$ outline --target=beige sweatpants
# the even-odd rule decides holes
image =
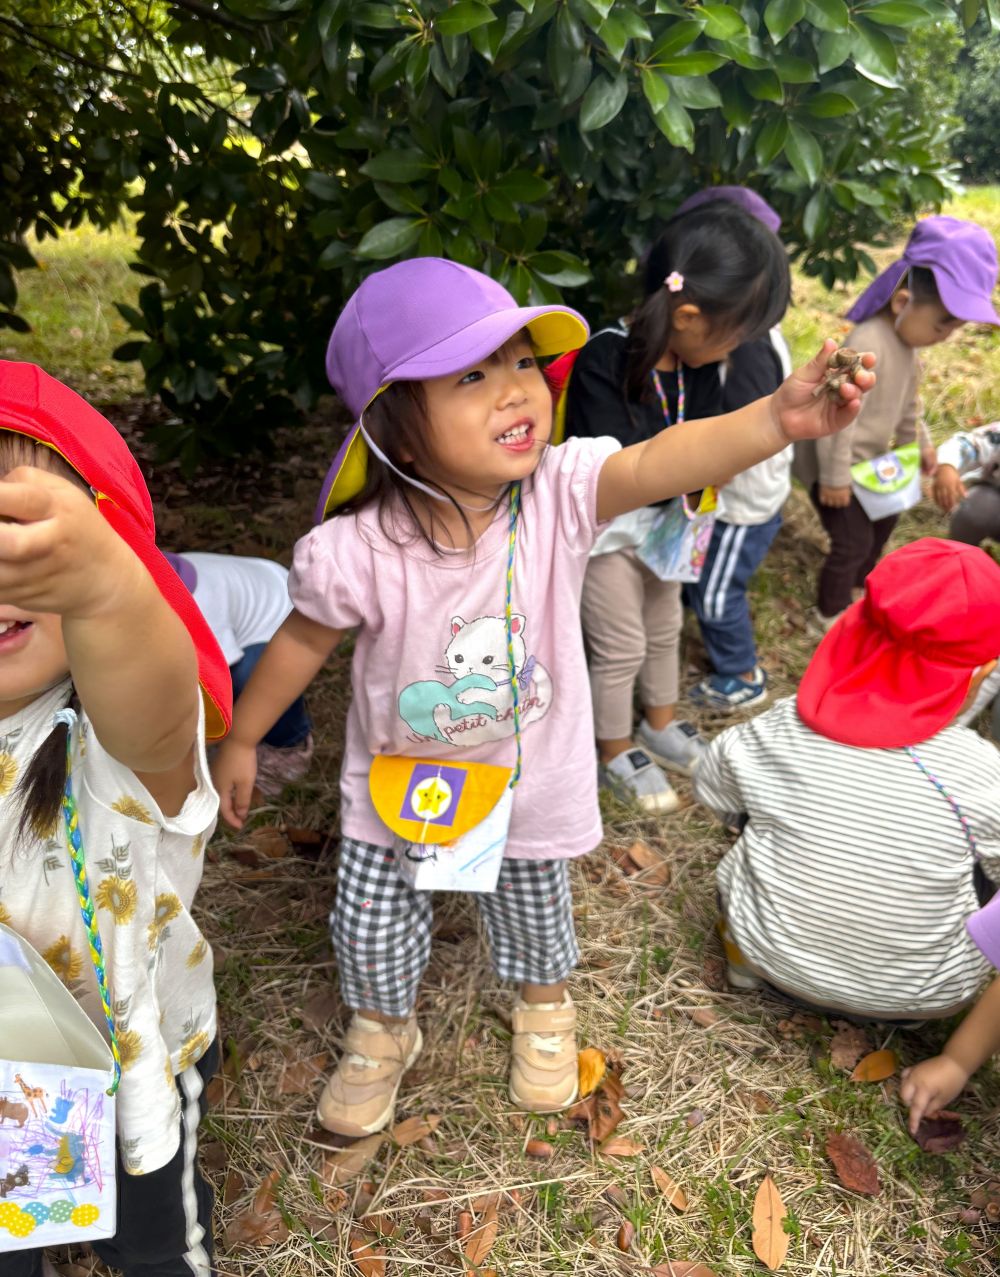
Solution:
[[[597,740],[618,740],[633,735],[633,694],[637,678],[644,706],[674,705],[678,697],[679,669],[679,641],[683,619],[680,582],[663,582],[641,562],[631,548],[594,556],[588,563],[582,597],[581,614],[588,651]]]

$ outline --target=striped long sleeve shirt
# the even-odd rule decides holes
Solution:
[[[742,835],[718,865],[717,880],[730,933],[746,958],[776,985],[819,1005],[865,1014],[899,1016],[940,1013],[973,996],[990,968],[965,929],[965,920],[978,906],[973,877],[974,857],[951,806],[904,749],[863,749],[836,743],[810,730],[800,719],[792,697],[750,721],[721,733],[698,765],[694,784],[699,800],[720,814],[748,816]],[[1000,883],[1000,754],[990,742],[955,724],[917,747],[920,760],[957,800],[972,829],[986,875]]]

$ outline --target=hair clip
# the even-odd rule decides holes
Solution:
[[[681,291],[684,287],[684,277],[679,271],[673,271],[665,278],[664,283],[668,290],[673,293]]]

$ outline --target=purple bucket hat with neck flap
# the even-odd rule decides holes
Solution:
[[[965,322],[1000,326],[1000,317],[992,304],[992,294],[996,286],[998,268],[996,245],[986,230],[972,222],[947,216],[931,216],[917,222],[908,240],[901,258],[877,277],[848,312],[847,318],[857,324],[882,310],[899,286],[905,284],[905,276],[911,267],[924,267],[932,272],[942,304],[950,315]]]
[[[332,332],[327,349],[326,370],[330,383],[358,421],[337,455],[325,479],[315,515],[317,521],[362,491],[367,473],[369,449],[360,425],[363,412],[386,386],[396,381],[421,380],[458,373],[491,355],[524,328],[528,330],[536,354],[545,358],[582,346],[590,333],[587,324],[575,310],[562,306],[519,307],[508,290],[476,270],[442,258],[420,257],[398,263],[368,277],[349,299]]]
[[[738,205],[776,234],[780,231],[781,223],[780,215],[764,198],[749,188],[737,185],[719,185],[705,188],[684,200],[675,211],[674,216],[680,216],[693,209],[715,201],[726,201]]]

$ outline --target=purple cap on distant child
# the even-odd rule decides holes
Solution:
[[[901,258],[878,276],[849,311],[846,317],[857,324],[881,311],[901,284],[905,286],[905,276],[911,267],[924,267],[932,272],[942,304],[950,315],[965,322],[1000,326],[1000,318],[993,306],[992,295],[997,283],[998,264],[996,247],[992,237],[985,229],[969,221],[938,214],[918,221],[910,235]]]
[[[977,946],[994,967],[1000,969],[1000,891],[988,903],[967,919],[966,926],[971,937]]]
[[[461,371],[490,355],[521,330],[528,329],[536,355],[549,357],[583,345],[590,331],[578,312],[560,305],[519,307],[508,290],[478,271],[443,258],[419,257],[398,263],[368,277],[350,298],[335,325],[327,348],[326,371],[332,386],[357,419],[386,386],[396,381],[429,379]],[[367,470],[368,446],[358,424],[345,442],[326,476],[316,514],[317,521],[362,490]]]
[[[749,188],[737,185],[720,185],[705,188],[686,199],[676,210],[674,216],[679,216],[695,208],[714,201],[724,200],[738,205],[776,234],[780,231],[781,221],[780,216],[772,206],[761,196]]]

